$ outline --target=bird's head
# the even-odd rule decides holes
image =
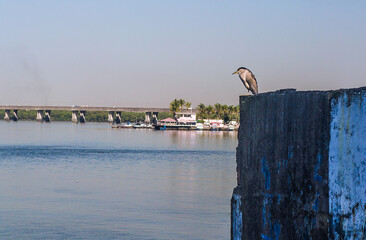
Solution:
[[[248,68],[242,67],[240,67],[237,69],[238,70],[231,74],[239,74],[247,69]]]

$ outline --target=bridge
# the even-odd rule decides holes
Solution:
[[[91,111],[102,112],[106,112],[108,115],[108,122],[113,123],[113,122],[120,123],[121,121],[121,116],[122,112],[126,112],[145,113],[145,123],[153,123],[157,121],[159,112],[170,112],[170,108],[152,108],[130,107],[100,107],[78,106],[31,106],[9,105],[0,105],[0,110],[4,110],[5,112],[4,120],[10,121],[11,120],[17,121],[19,119],[18,114],[18,110],[32,111],[30,110],[36,111],[35,119],[40,122],[51,122],[51,111],[71,111],[71,121],[74,123],[80,122],[85,124],[86,120],[86,112]],[[10,115],[10,111],[13,111],[13,116]],[[194,108],[191,112],[197,112]]]

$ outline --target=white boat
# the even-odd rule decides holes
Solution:
[[[203,130],[204,128],[204,127],[203,123],[197,123],[196,125],[196,129],[199,130]]]
[[[133,125],[133,128],[146,128],[146,124],[142,123],[137,123]]]
[[[229,126],[228,124],[228,131],[234,131],[235,127],[235,126],[230,124]]]
[[[129,122],[125,123],[122,123],[120,126],[120,128],[131,128],[134,126]]]

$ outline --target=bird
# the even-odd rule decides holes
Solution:
[[[251,91],[253,95],[259,94],[258,93],[258,88],[257,81],[253,73],[248,69],[244,67],[240,67],[232,74],[238,74],[245,87],[248,89],[248,92]]]

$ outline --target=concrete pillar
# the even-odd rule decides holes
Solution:
[[[38,122],[42,122],[43,120],[43,116],[42,118],[43,111],[41,110],[37,110],[37,114],[36,119]]]
[[[114,116],[113,118],[114,114],[114,111],[108,111],[108,121],[109,123],[113,123],[114,121]]]
[[[121,124],[121,112],[116,112],[115,121],[115,123],[119,124],[120,122]]]
[[[10,110],[5,110],[4,120],[9,121],[10,119],[9,114],[10,116]]]
[[[366,146],[365,142],[366,130],[366,87],[357,89],[345,89],[333,91],[305,91],[285,90],[240,97],[240,125],[236,158],[237,168],[237,186],[234,190],[231,202],[231,239],[239,240],[256,239],[364,239],[366,230]]]
[[[78,116],[78,111],[72,111],[72,118],[71,119],[72,123],[78,123],[78,119],[77,114]]]
[[[13,113],[13,121],[18,121],[19,118],[17,114],[17,110],[14,110]]]
[[[86,111],[80,111],[80,123],[85,123],[86,121]]]
[[[45,112],[44,121],[47,122],[51,122],[51,110],[46,110]]]
[[[158,120],[158,112],[153,112],[153,114],[152,119],[153,117],[152,122],[153,124],[157,124]]]
[[[145,112],[145,122],[146,124],[150,124],[151,122],[151,112]]]

